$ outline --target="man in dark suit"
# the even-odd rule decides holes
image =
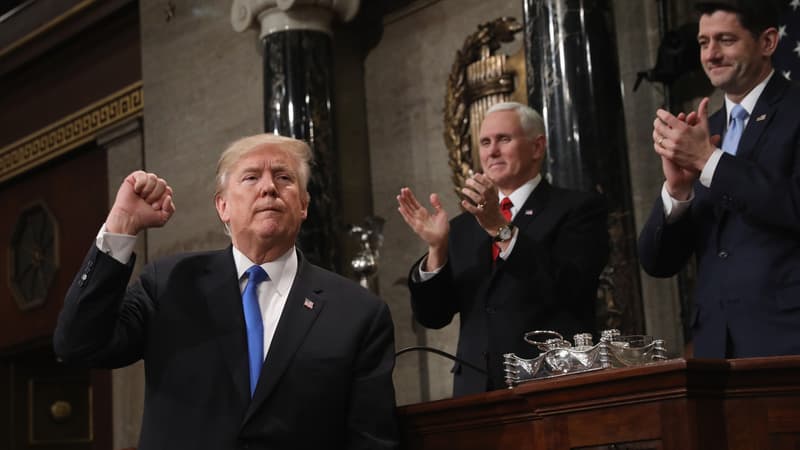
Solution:
[[[708,98],[702,100],[696,113],[674,115],[658,109],[653,132],[654,148],[661,158],[666,181],[639,239],[640,261],[650,275],[665,277],[676,274],[694,253],[698,268],[691,326],[694,356],[721,358],[800,354],[800,88],[772,69],[771,58],[778,42],[777,7],[766,0],[732,0],[697,4],[700,16],[698,39],[702,65],[712,84],[725,92],[725,106],[707,119]]]
[[[221,156],[217,170],[215,202],[218,214],[231,237],[232,245],[222,250],[173,256],[149,264],[135,283],[125,290],[132,271],[135,236],[144,229],[165,225],[175,210],[170,186],[154,174],[136,171],[123,181],[109,215],[67,295],[54,337],[55,351],[66,362],[85,363],[95,367],[122,367],[143,358],[146,377],[145,404],[139,449],[396,449],[395,403],[392,376],[394,361],[393,324],[386,304],[355,283],[307,262],[294,244],[301,225],[307,214],[310,148],[302,141],[271,135],[256,135],[234,142]]]
[[[594,331],[594,306],[599,275],[608,259],[607,209],[603,198],[598,195],[553,187],[541,177],[540,171],[547,144],[543,121],[533,109],[517,103],[500,103],[488,110],[480,130],[480,160],[483,171],[468,179],[461,192],[463,213],[449,222],[437,194],[430,195],[433,214],[421,205],[409,188],[403,188],[398,197],[399,211],[409,226],[428,246],[428,253],[412,267],[409,279],[412,308],[418,321],[428,328],[440,328],[450,323],[456,313],[460,313],[460,330],[457,357],[484,370],[486,374],[458,363],[454,368],[454,397],[505,387],[502,355],[513,352],[524,358],[536,357],[538,350],[523,340],[524,333],[536,330],[554,330],[571,339],[575,333]]]

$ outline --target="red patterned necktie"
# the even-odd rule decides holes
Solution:
[[[513,205],[511,201],[507,196],[501,201],[500,206],[501,212],[505,219],[510,222],[512,216],[511,209]],[[496,261],[500,252],[500,250],[497,244],[493,242],[492,249],[492,260]]]

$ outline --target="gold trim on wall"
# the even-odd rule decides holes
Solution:
[[[127,119],[142,115],[144,102],[142,82],[139,81],[54,123],[7,146],[0,149],[0,183],[42,164],[96,138],[97,133],[103,129]]]

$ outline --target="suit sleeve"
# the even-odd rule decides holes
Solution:
[[[675,223],[667,224],[662,201],[659,196],[654,204],[649,217],[639,236],[638,247],[640,263],[645,272],[652,276],[659,277],[670,277],[678,273],[685,265],[693,251],[693,244],[695,240],[691,223],[691,214],[687,212]]]
[[[65,363],[76,363],[92,367],[115,368],[129,365],[142,357],[144,344],[144,328],[147,318],[153,311],[153,303],[139,282],[128,290],[127,284],[132,272],[133,262],[122,264],[93,246],[68,291],[58,319],[54,337],[54,351]]]
[[[457,311],[457,306],[454,293],[453,279],[450,262],[451,255],[448,255],[448,261],[438,274],[423,282],[415,280],[415,276],[424,257],[412,266],[408,280],[408,284],[411,295],[411,306],[416,320],[422,325],[428,328],[437,329],[443,328],[450,323]],[[455,245],[452,241],[449,245]]]
[[[380,305],[362,340],[356,362],[350,400],[348,423],[348,449],[395,449],[398,445],[398,433],[395,412],[395,395],[392,377],[394,365],[394,330],[389,308],[384,302],[380,301]]]

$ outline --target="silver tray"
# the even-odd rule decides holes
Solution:
[[[583,333],[574,336],[574,345],[556,332],[539,330],[526,333],[524,337],[525,341],[537,347],[542,352],[536,358],[526,359],[518,357],[513,353],[504,354],[505,381],[509,387],[529,381],[610,368],[637,366],[667,359],[667,352],[663,340],[646,335],[621,335],[618,329],[602,331],[600,342],[593,346],[591,334]]]

